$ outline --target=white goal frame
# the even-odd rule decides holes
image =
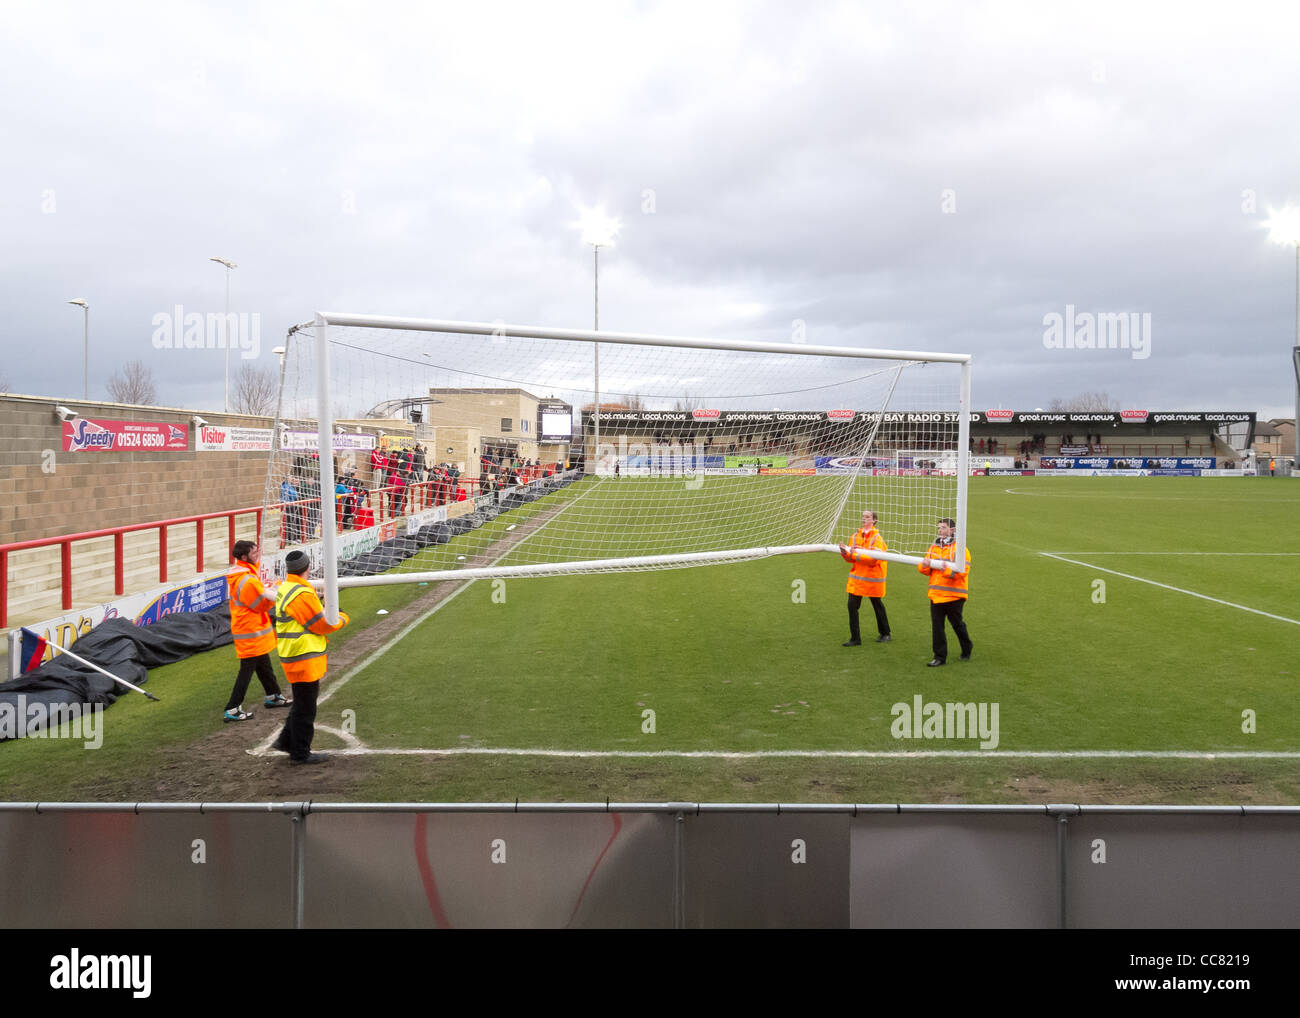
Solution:
[[[328,339],[330,326],[457,334],[491,337],[503,336],[591,343],[596,350],[601,343],[861,359],[955,363],[961,365],[958,407],[956,530],[953,562],[934,562],[935,567],[964,567],[965,557],[971,391],[971,355],[966,354],[676,337],[646,334],[548,328],[521,325],[412,318],[323,311],[314,316],[316,355],[319,449],[331,449],[334,421],[330,399]],[[569,562],[538,566],[495,567],[349,578],[344,585],[355,586],[418,582],[590,571],[596,562]],[[837,546],[826,544],[740,550],[724,552],[691,552],[623,560],[601,560],[598,565],[607,568],[623,564],[660,565],[703,563],[723,557],[732,560],[821,551],[839,552]],[[326,619],[333,625],[338,620],[338,588],[337,536],[334,525],[321,527]],[[335,481],[332,456],[320,455],[321,519],[335,520]],[[915,564],[924,561],[920,557],[888,552],[869,552],[872,558]],[[599,399],[595,405],[595,422],[599,428]]]

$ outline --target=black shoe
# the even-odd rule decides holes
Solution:
[[[973,642],[960,656],[960,660],[970,660],[973,649]]]
[[[936,658],[927,663],[927,667],[937,667],[944,666],[946,662],[943,660]]]
[[[861,645],[861,641],[857,639],[851,639],[842,644],[842,646],[847,647],[855,647]]]
[[[327,755],[319,753],[310,753],[307,757],[301,758],[290,758],[289,763],[292,765],[312,765],[326,762],[330,759]]]
[[[875,642],[880,643],[885,643],[892,642],[892,638],[891,634],[886,633],[878,636]]]

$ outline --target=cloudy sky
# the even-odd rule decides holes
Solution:
[[[1261,228],[1271,211],[1300,200],[1300,10],[1292,4],[1110,4],[622,3],[26,3],[9,0],[0,37],[0,256],[3,260],[0,380],[16,391],[74,398],[82,392],[82,314],[68,299],[90,302],[92,399],[121,363],[144,359],[158,383],[160,402],[203,410],[222,408],[224,357],[220,351],[157,350],[151,341],[158,313],[223,310],[226,274],[209,257],[233,259],[231,310],[260,314],[263,367],[288,326],[321,309],[588,328],[592,318],[592,255],[573,226],[583,208],[600,208],[623,223],[614,248],[601,254],[601,327],[613,330],[789,341],[797,319],[811,343],[963,351],[975,355],[975,406],[1029,409],[1087,390],[1106,390],[1125,408],[1256,410],[1266,416],[1293,416],[1296,256]],[[1149,357],[1123,350],[1047,349],[1044,322],[1072,305],[1077,313],[1149,312]]]

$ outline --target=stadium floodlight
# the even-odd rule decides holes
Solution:
[[[858,529],[864,509],[876,511],[890,549],[877,557],[910,564],[924,561],[940,517],[957,520],[955,562],[965,561],[971,358],[966,354],[708,339],[323,312],[289,340],[260,537],[268,559],[278,563],[294,547],[308,548],[323,566],[326,615],[334,619],[339,587],[453,579],[648,570],[749,561],[775,555],[834,551]],[[484,449],[510,449],[512,457],[541,462],[535,477],[488,457],[469,457],[462,483],[468,497],[456,502],[448,486],[406,493],[375,509],[375,530],[349,532],[319,523],[343,517],[332,509],[335,480],[331,448],[334,409],[417,397],[437,397],[428,427],[478,431]],[[589,347],[598,343],[608,352],[609,395],[627,409],[601,411],[610,427],[594,442],[595,410],[579,414],[584,467],[566,470],[567,449],[520,425],[537,393],[555,393],[574,406],[589,401],[594,385]],[[279,492],[285,479],[323,499],[308,525],[281,510]],[[506,511],[517,528],[484,526]]]
[[[80,298],[67,301],[68,304],[82,307],[84,314],[84,344],[83,367],[83,399],[88,400],[88,313],[89,307],[88,302]]]
[[[1293,346],[1292,355],[1296,387],[1295,412],[1295,425],[1293,429],[1293,444],[1292,473],[1300,472],[1300,207],[1288,205],[1281,210],[1272,213],[1264,225],[1269,231],[1269,238],[1273,243],[1295,247],[1296,261],[1295,341]]]
[[[579,218],[575,224],[580,231],[582,242],[593,246],[594,330],[599,331],[599,250],[601,246],[615,247],[615,239],[621,228],[621,222],[615,217],[608,216],[600,206],[590,209],[581,209]],[[596,445],[600,446],[600,424],[599,343],[593,343],[594,439]]]
[[[230,413],[229,388],[229,349],[230,345],[229,328],[230,304],[230,271],[239,267],[230,260],[211,256],[210,261],[223,265],[226,269],[226,294],[225,317],[223,321],[223,344],[225,348],[225,401],[224,408],[225,412]]]
[[[77,411],[62,405],[56,405],[55,412],[61,421],[67,421],[71,419],[75,419],[79,415]]]

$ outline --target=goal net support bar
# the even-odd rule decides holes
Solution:
[[[455,581],[503,577],[521,577],[635,569],[650,569],[699,564],[756,560],[775,556],[824,552],[839,553],[839,546],[830,544],[801,545],[708,552],[689,553],[529,565],[484,567],[346,578],[338,580],[339,588],[388,585],[402,583]],[[856,557],[915,565],[926,561],[932,568],[941,569],[952,566],[949,560],[935,560],[894,552],[856,549]],[[325,586],[323,581],[315,581],[317,586]]]

